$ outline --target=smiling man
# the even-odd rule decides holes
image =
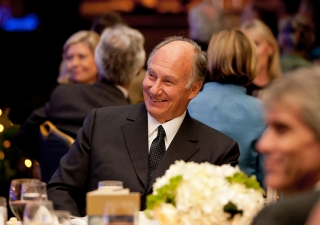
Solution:
[[[108,107],[92,110],[84,121],[83,126],[79,131],[75,142],[71,147],[68,153],[62,158],[59,168],[53,176],[48,185],[48,198],[53,201],[55,209],[64,209],[70,211],[75,216],[86,216],[85,205],[86,192],[97,189],[98,182],[102,180],[122,180],[124,188],[128,188],[133,192],[140,192],[143,210],[146,196],[152,192],[152,185],[157,177],[162,176],[172,163],[178,160],[200,162],[209,162],[216,165],[229,164],[234,166],[238,164],[239,151],[238,144],[227,136],[191,118],[187,110],[188,102],[197,95],[204,81],[207,63],[205,54],[195,42],[181,37],[170,37],[156,46],[149,56],[147,70],[143,83],[144,103],[131,105],[123,107]],[[157,149],[161,149],[163,155],[154,155]],[[154,147],[154,140],[158,143],[158,147]],[[158,166],[153,163],[159,161]]]
[[[274,82],[263,91],[261,97],[265,104],[265,116],[267,128],[257,145],[258,151],[264,155],[265,160],[264,165],[266,185],[284,194],[283,200],[264,208],[255,219],[253,225],[260,225],[305,224],[306,219],[312,207],[320,196],[320,97],[320,68],[316,67],[297,70],[287,74],[287,77],[278,80]]]

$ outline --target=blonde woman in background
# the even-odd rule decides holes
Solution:
[[[82,30],[75,33],[68,38],[63,47],[63,53],[62,55],[63,59],[60,65],[60,72],[58,77],[57,82],[61,84],[72,83],[83,83],[92,84],[96,82],[98,78],[98,74],[96,65],[94,59],[94,51],[100,39],[100,35],[93,31],[87,30]]]
[[[59,75],[57,79],[57,85],[56,83],[38,94],[30,98],[17,103],[11,106],[8,115],[8,117],[13,124],[21,124],[29,117],[33,110],[42,107],[49,98],[50,94],[55,87],[60,84],[73,83],[84,83],[91,84],[97,81],[98,77],[97,68],[94,61],[94,51],[99,41],[100,37],[96,32],[87,30],[82,30],[75,33],[68,38],[63,47],[63,59],[60,65]]]
[[[249,176],[255,174],[262,187],[263,185],[262,157],[255,150],[255,144],[263,133],[265,128],[265,124],[262,113],[262,102],[257,98],[246,94],[246,86],[252,82],[256,76],[258,71],[258,56],[256,47],[252,40],[239,29],[232,29],[230,30],[223,30],[218,33],[213,35],[210,41],[208,49],[208,68],[210,74],[202,89],[196,97],[191,100],[188,106],[188,111],[192,117],[209,126],[225,134],[235,140],[239,145],[240,150],[239,165],[240,169]]]
[[[247,86],[247,94],[254,96],[257,96],[258,92],[269,84],[273,80],[282,76],[280,64],[279,53],[279,49],[277,41],[269,27],[261,21],[256,19],[252,19],[254,20],[244,22],[240,27],[246,34],[250,38],[254,41],[257,47],[258,56],[259,60],[259,71],[256,77],[251,84]]]

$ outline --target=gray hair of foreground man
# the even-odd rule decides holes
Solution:
[[[100,41],[95,51],[95,60],[98,70],[98,75],[100,80],[106,80],[113,83],[120,85],[128,84],[132,79],[141,70],[145,63],[146,55],[143,44],[145,40],[142,34],[137,30],[129,27],[123,24],[118,24],[114,26],[106,28],[103,32],[100,38]]]
[[[288,72],[286,77],[274,80],[268,87],[259,94],[259,98],[261,98],[265,103],[267,108],[272,106],[277,103],[280,103],[289,106],[299,106],[300,115],[301,119],[312,129],[317,140],[320,140],[320,87],[320,66],[314,66],[312,67],[308,67],[297,69],[291,72]]]
[[[179,36],[173,36],[167,38],[156,46],[155,46],[150,54],[147,63],[148,67],[154,55],[160,48],[169,43],[176,41],[184,41],[190,43],[194,48],[194,57],[193,62],[192,69],[190,72],[190,78],[188,83],[187,81],[186,89],[190,88],[192,84],[200,81],[203,82],[205,78],[207,70],[207,59],[206,52],[202,51],[200,46],[195,42],[190,39]]]

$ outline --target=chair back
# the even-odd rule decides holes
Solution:
[[[72,137],[66,134],[61,131],[53,124],[49,121],[45,121],[44,123],[40,125],[39,150],[39,161],[42,181],[48,183],[54,173],[60,164],[60,160],[68,151],[74,140]]]

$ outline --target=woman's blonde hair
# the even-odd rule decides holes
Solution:
[[[65,61],[67,51],[71,45],[76,44],[82,42],[87,43],[89,47],[93,54],[96,47],[100,39],[100,35],[94,31],[88,30],[82,30],[75,33],[68,38],[63,47],[63,52],[62,57],[63,59],[60,65],[59,71],[59,75],[57,79],[57,82],[61,84],[67,83],[71,83],[75,82],[71,79],[71,75],[68,72],[66,65],[66,59]]]
[[[272,79],[278,78],[282,76],[282,73],[280,65],[280,58],[279,53],[280,55],[278,44],[276,39],[273,34],[271,30],[265,23],[260,20],[256,19],[252,19],[254,20],[247,21],[243,23],[240,27],[241,30],[251,30],[260,34],[273,49],[273,54],[270,56],[268,66],[268,75],[271,81]]]
[[[213,35],[210,41],[208,49],[208,67],[210,74],[209,80],[221,83],[228,84],[233,84],[241,86],[246,86],[252,82],[256,75],[258,71],[258,56],[256,51],[256,47],[252,40],[245,35],[244,32],[238,29],[233,29],[229,30],[223,30],[218,33]]]

